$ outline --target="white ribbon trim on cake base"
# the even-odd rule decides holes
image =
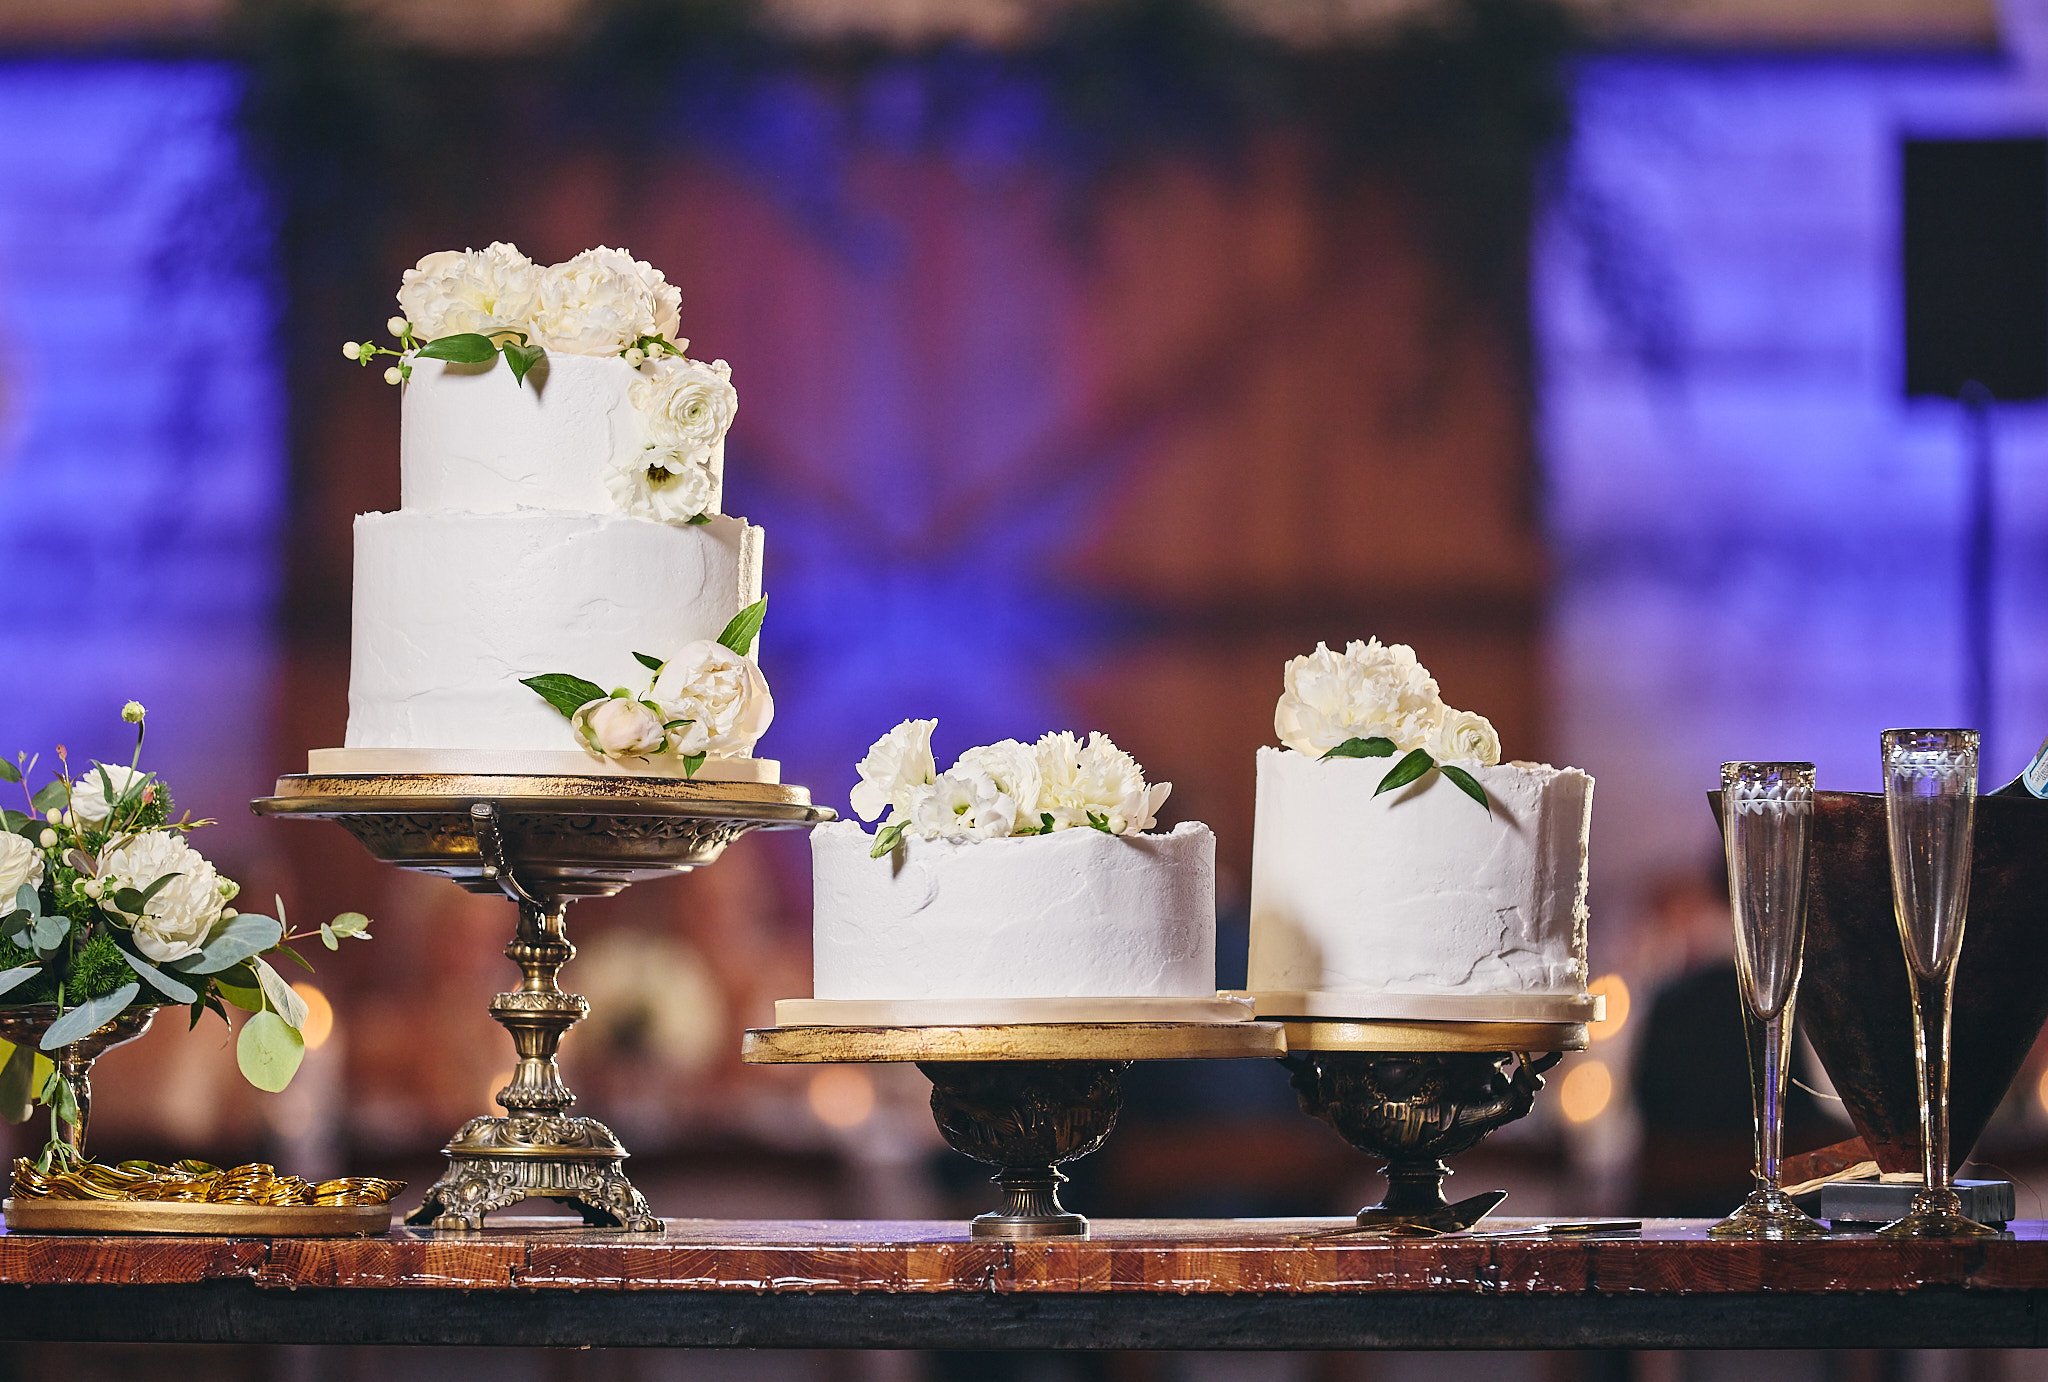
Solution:
[[[1234,1023],[1252,1021],[1252,1005],[1245,998],[1219,995],[1198,997],[1016,997],[971,999],[789,999],[776,1002],[777,1027],[894,1027],[1012,1025],[1128,1022]]]
[[[643,762],[602,759],[578,750],[416,749],[357,747],[312,750],[308,756],[308,772],[315,775],[372,774],[427,774],[686,778],[683,764],[669,754]],[[780,761],[760,758],[706,758],[690,781],[774,784],[780,783]]]

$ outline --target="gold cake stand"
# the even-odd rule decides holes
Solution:
[[[1059,1202],[1060,1165],[1094,1152],[1110,1135],[1122,1106],[1121,1076],[1135,1060],[1278,1058],[1286,1052],[1281,1030],[1272,1023],[1241,1020],[1011,1023],[916,1026],[784,1026],[747,1031],[741,1057],[751,1064],[915,1062],[932,1083],[931,1108],[940,1133],[957,1152],[996,1168],[1003,1205],[972,1220],[972,1236],[1003,1240],[1086,1236],[1088,1221]]]
[[[332,821],[346,828],[378,859],[407,869],[449,878],[472,893],[502,893],[519,907],[516,935],[505,952],[523,974],[519,989],[494,997],[490,1014],[511,1034],[519,1059],[512,1081],[495,1096],[505,1114],[471,1119],[444,1148],[450,1165],[406,1222],[447,1230],[479,1230],[487,1213],[542,1196],[573,1207],[592,1225],[657,1233],[662,1225],[622,1169],[628,1153],[604,1123],[568,1113],[576,1098],[561,1077],[556,1055],[565,1032],[590,1011],[587,999],[559,987],[559,972],[577,953],[566,937],[565,908],[577,898],[613,895],[634,881],[692,870],[715,861],[732,840],[753,829],[806,828],[835,818],[798,786],[632,777],[431,774],[312,774],[281,777],[274,795],[251,804],[258,815]]]
[[[1489,1133],[1528,1114],[1544,1082],[1543,1076],[1566,1052],[1586,1049],[1587,1026],[1575,1022],[1280,1019],[1288,1050],[1283,1058],[1303,1107],[1355,1147],[1383,1158],[1387,1187],[1382,1202],[1359,1211],[1354,1232],[1422,1235],[1467,1230],[1503,1201],[1507,1192],[1492,1189],[1453,1204],[1444,1199],[1443,1181],[1451,1172],[1444,1159],[1471,1149]]]

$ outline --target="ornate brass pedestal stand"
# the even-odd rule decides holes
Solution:
[[[1447,1202],[1441,1188],[1450,1171],[1444,1159],[1471,1149],[1491,1131],[1527,1115],[1544,1083],[1542,1075],[1568,1051],[1586,1047],[1586,1029],[1582,1024],[1519,1022],[1430,1022],[1282,1020],[1289,1052],[1283,1059],[1304,1109],[1329,1125],[1352,1146],[1384,1158],[1388,1187],[1381,1202],[1358,1212],[1359,1229],[1393,1234],[1457,1232],[1471,1227],[1505,1199],[1505,1191],[1488,1191],[1455,1203]]]
[[[1236,1022],[1025,1023],[912,1027],[793,1026],[751,1030],[746,1035],[742,1059],[755,1064],[914,1062],[932,1082],[931,1108],[940,1132],[956,1151],[996,1168],[1003,1206],[972,1221],[973,1237],[1008,1240],[1086,1235],[1088,1221],[1059,1204],[1060,1165],[1094,1152],[1110,1135],[1122,1106],[1121,1075],[1137,1060],[1278,1057],[1285,1051],[1279,1029],[1270,1023]]]
[[[76,1107],[76,1120],[59,1126],[59,1136],[76,1158],[83,1160],[83,1148],[91,1108],[90,1069],[98,1057],[113,1048],[137,1039],[147,1031],[158,1010],[152,1006],[129,1007],[100,1028],[51,1054],[57,1074],[69,1087]],[[0,1009],[0,1038],[18,1047],[35,1048],[60,1013],[53,1002]]]
[[[752,829],[810,826],[833,818],[799,787],[622,777],[525,777],[506,775],[299,775],[279,780],[277,795],[253,803],[257,814],[332,820],[344,826],[378,858],[407,869],[448,877],[471,892],[505,894],[520,909],[517,931],[505,954],[522,970],[521,986],[492,1000],[491,1015],[510,1032],[520,1060],[512,1080],[496,1097],[505,1114],[471,1119],[446,1146],[450,1167],[407,1221],[446,1230],[478,1230],[486,1214],[534,1196],[574,1207],[592,1225],[653,1232],[662,1226],[621,1169],[627,1152],[604,1123],[568,1113],[576,1098],[563,1081],[555,1058],[565,1032],[590,1011],[587,1000],[558,986],[559,972],[576,953],[565,934],[565,907],[579,897],[607,896],[640,879],[687,871],[714,861],[731,840]]]

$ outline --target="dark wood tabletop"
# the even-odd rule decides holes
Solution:
[[[2048,1330],[2048,1225],[2027,1221],[1997,1241],[1910,1245],[1864,1236],[1785,1244],[1712,1243],[1699,1223],[1652,1221],[1639,1238],[1391,1240],[1325,1235],[1343,1220],[1097,1221],[1088,1240],[999,1243],[972,1240],[961,1223],[673,1220],[663,1236],[639,1236],[514,1219],[481,1234],[456,1236],[403,1228],[369,1240],[0,1235],[0,1335],[10,1339],[759,1347],[1108,1348],[2034,1347]],[[1485,1232],[1516,1228],[1519,1221],[1487,1220]]]

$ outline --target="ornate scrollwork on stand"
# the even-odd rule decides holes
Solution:
[[[1121,1077],[1131,1062],[1075,1062],[920,1062],[919,1067],[932,1081],[931,1107],[940,1133],[956,1151],[998,1169],[994,1181],[1003,1190],[1004,1208],[973,1220],[974,1236],[1012,1239],[1085,1235],[1086,1218],[1063,1209],[1057,1188],[1066,1179],[1057,1166],[1095,1152],[1110,1135],[1122,1106]]]

